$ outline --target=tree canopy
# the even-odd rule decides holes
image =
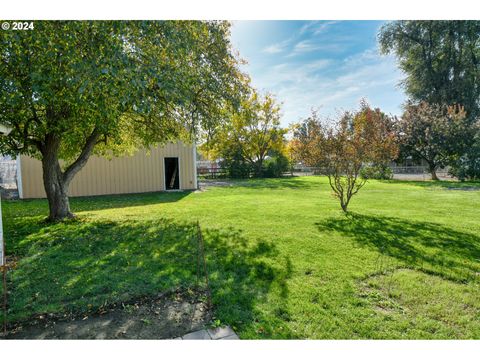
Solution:
[[[316,167],[319,172],[326,175],[335,197],[339,199],[342,210],[346,213],[351,199],[364,185],[367,179],[360,177],[360,172],[363,166],[369,163],[382,163],[392,160],[397,154],[397,144],[392,119],[378,109],[373,109],[363,100],[359,110],[354,112],[344,112],[334,123],[322,121],[315,110],[311,115],[295,128],[294,135],[291,145],[295,158],[308,166]]]
[[[406,119],[403,123],[409,131],[404,132],[402,152],[411,151],[408,155],[425,159],[429,164],[433,179],[437,179],[435,169],[440,166],[449,166],[453,174],[462,177],[476,178],[480,176],[478,161],[478,149],[480,106],[480,21],[448,21],[395,21],[384,24],[379,33],[379,42],[384,53],[394,53],[399,61],[399,66],[406,75],[402,83],[409,98],[405,112]],[[463,121],[449,121],[457,117],[447,113],[447,109],[458,105],[462,107]],[[460,122],[464,128],[460,137],[456,135]],[[407,140],[408,135],[413,137]]]
[[[280,127],[280,106],[271,94],[260,95],[253,89],[250,94],[242,99],[239,109],[226,114],[230,118],[204,145],[204,152],[213,158],[222,158],[227,168],[234,166],[245,170],[237,175],[242,176],[248,176],[251,169],[255,176],[263,176],[264,164],[267,155],[274,153],[282,153],[285,147],[284,138],[286,131]]]
[[[208,128],[224,120],[218,114],[225,105],[236,106],[244,81],[229,42],[229,23],[211,21],[36,21],[34,31],[0,31],[0,122],[12,127],[13,131],[9,136],[0,139],[0,152],[13,155],[26,154],[35,156],[42,160],[45,188],[50,206],[50,218],[57,219],[71,215],[68,204],[68,184],[92,154],[117,154],[142,146],[147,146],[180,138],[187,139],[202,128]]]
[[[449,106],[431,105],[424,101],[419,104],[407,103],[405,111],[399,123],[399,134],[402,153],[407,153],[418,159],[422,159],[426,161],[429,167],[433,180],[438,180],[436,170],[440,167],[446,166],[451,160],[453,155],[459,152],[459,147],[463,147],[463,143],[464,139],[468,133],[466,124],[464,120],[466,115],[462,106]]]
[[[384,53],[394,53],[399,62],[399,66],[407,76],[402,83],[409,97],[415,101],[425,101],[432,104],[449,105],[458,104],[464,106],[467,115],[472,121],[480,115],[480,21],[395,21],[384,24],[379,33],[379,42]]]

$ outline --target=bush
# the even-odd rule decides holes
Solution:
[[[480,121],[474,124],[470,130],[472,138],[471,142],[468,143],[466,152],[461,156],[454,160],[450,165],[449,174],[450,174],[456,177],[461,181],[468,180],[480,180]]]
[[[224,169],[226,173],[226,177],[231,178],[249,178],[252,171],[252,168],[250,164],[245,161],[243,157],[239,148],[237,148],[230,152],[226,153],[224,159],[220,162],[220,166]]]
[[[275,177],[281,177],[283,173],[289,171],[290,167],[290,163],[287,157],[279,152],[264,160],[260,173],[255,166],[245,161],[240,150],[238,148],[237,151],[230,151],[220,163],[221,168],[225,169],[225,176],[229,178],[239,178],[262,177],[272,178]]]
[[[363,167],[360,172],[360,176],[365,179],[376,179],[385,180],[392,179],[393,177],[393,173],[391,169],[388,165],[374,164],[376,165],[368,165]]]
[[[249,178],[251,173],[252,173],[252,167],[247,163],[241,160],[238,159],[234,159],[231,161],[221,163],[222,168],[224,168],[226,172],[226,174],[225,174],[227,178]]]
[[[456,177],[461,181],[470,180],[480,180],[480,145],[477,149],[474,148],[470,149],[467,153],[460,157],[449,169],[449,174]]]
[[[279,154],[264,161],[264,166],[263,177],[269,177],[267,178],[278,177],[282,177],[283,173],[289,171],[290,165],[288,158],[284,154]]]

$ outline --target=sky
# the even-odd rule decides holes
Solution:
[[[317,109],[322,117],[328,118],[335,117],[339,111],[357,109],[363,97],[372,105],[391,115],[400,115],[405,96],[399,84],[404,74],[397,68],[395,58],[391,55],[380,55],[376,35],[384,21],[234,21],[231,30],[231,40],[233,47],[247,63],[243,68],[251,77],[253,86],[262,92],[272,92],[282,104],[282,125],[287,126],[308,116],[312,108]]]

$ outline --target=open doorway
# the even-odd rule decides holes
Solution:
[[[177,157],[164,157],[165,180],[165,190],[174,190],[179,189],[179,162]]]

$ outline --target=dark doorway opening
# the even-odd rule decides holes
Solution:
[[[165,186],[166,190],[172,190],[179,189],[179,162],[177,157],[164,157],[165,179]]]

